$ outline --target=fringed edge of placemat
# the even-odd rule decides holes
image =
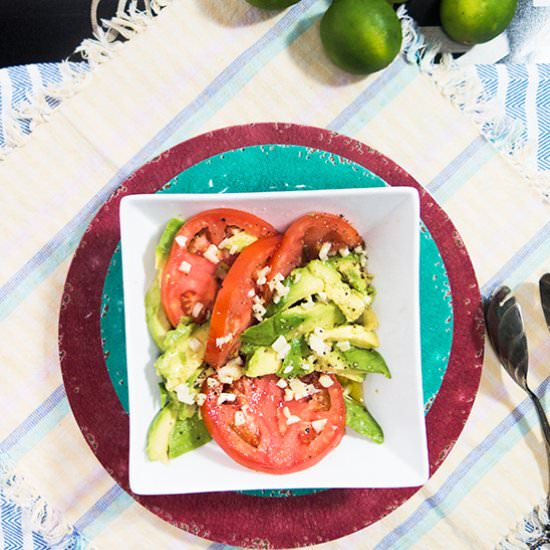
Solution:
[[[480,78],[474,66],[461,67],[449,53],[441,53],[441,45],[428,43],[415,22],[408,14],[405,6],[400,6],[397,13],[402,22],[403,34],[402,54],[409,63],[417,65],[421,73],[429,77],[446,99],[453,105],[465,113],[476,126],[481,134],[511,163],[527,184],[541,196],[544,202],[550,203],[550,174],[537,171],[534,167],[530,166],[528,160],[533,155],[530,145],[523,136],[524,127],[520,121],[512,119],[498,111],[496,99],[490,99],[484,89]]]
[[[96,67],[112,59],[127,40],[147,29],[153,20],[172,0],[148,0],[145,10],[137,9],[137,0],[125,0],[120,2],[115,16],[108,20],[102,20],[100,24],[94,16],[94,7],[92,3],[92,12],[93,38],[85,39],[76,49],[74,53],[80,55],[86,64],[83,68],[80,63],[72,63],[65,59],[60,65],[60,82],[46,86],[43,90],[33,93],[32,97],[22,101],[5,119],[3,124],[4,144],[0,151],[0,161],[4,160],[11,152],[24,144],[37,126],[47,121],[65,100],[74,95],[85,85]]]
[[[55,510],[40,496],[35,493],[27,484],[21,475],[15,473],[14,466],[6,453],[0,451],[0,500],[9,503],[9,510],[3,510],[1,516],[5,526],[16,521],[9,512],[15,508],[25,516],[25,527],[32,529],[33,533],[39,535],[51,550],[71,548],[82,550],[90,550],[94,548],[85,536],[78,532],[76,528],[63,520],[61,514]]]
[[[550,539],[548,530],[550,521],[548,513],[546,499],[544,499],[528,514],[518,523],[518,525],[497,544],[496,550],[536,550],[549,543]]]

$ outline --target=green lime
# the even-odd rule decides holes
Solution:
[[[286,8],[296,3],[301,0],[247,0],[248,3],[260,8],[264,9],[273,10],[277,10]]]
[[[503,32],[510,23],[516,11],[518,0],[442,0],[440,7],[440,16],[443,29],[453,40],[468,44],[477,44],[486,42]]]
[[[337,66],[351,73],[366,74],[375,72],[389,65],[400,51],[402,40],[402,34],[400,21],[387,0],[334,0],[322,18],[320,28],[321,40],[327,55]]]

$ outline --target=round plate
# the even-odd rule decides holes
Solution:
[[[102,337],[110,338],[104,326],[113,326],[101,321],[114,309],[121,311],[121,295],[102,293],[117,265],[115,252],[120,238],[118,210],[120,199],[126,194],[158,192],[198,192],[194,189],[183,189],[178,177],[184,180],[200,162],[202,168],[230,151],[259,146],[263,152],[281,145],[309,148],[306,152],[332,166],[332,173],[337,177],[339,163],[367,168],[363,177],[367,180],[366,172],[374,174],[390,185],[412,186],[420,191],[422,220],[443,256],[452,295],[452,347],[446,372],[441,359],[447,359],[444,346],[427,348],[423,333],[423,361],[438,356],[440,374],[428,395],[434,398],[426,418],[431,474],[438,468],[456,441],[470,411],[479,383],[483,353],[483,326],[480,295],[473,269],[463,243],[447,216],[413,178],[390,160],[357,141],[322,129],[292,125],[258,124],[223,129],[194,138],[164,153],[140,169],[121,185],[92,221],[75,254],[66,282],[60,313],[60,359],[66,391],[76,419],[91,448],[108,472],[128,493],[128,416],[117,396],[106,366],[111,352]],[[161,496],[132,496],[155,514],[177,526],[205,538],[228,544],[251,547],[297,547],[335,539],[365,527],[389,513],[416,492],[417,488],[385,490],[328,490],[300,496],[290,494],[284,498],[268,498],[247,494],[225,493]],[[262,188],[234,188],[235,173],[225,172],[226,185],[221,188],[211,188],[211,192],[268,190],[269,183]],[[267,170],[257,181],[269,182],[276,178]],[[261,162],[252,167],[260,174],[263,166]],[[124,385],[123,368],[119,368],[121,381]],[[442,371],[444,376],[438,393]]]

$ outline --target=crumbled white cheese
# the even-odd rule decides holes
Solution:
[[[234,424],[235,426],[239,426],[244,425],[246,421],[244,413],[241,411],[236,411],[234,417]]]
[[[216,378],[210,377],[207,380],[207,385],[209,388],[213,388],[219,385],[220,384],[218,380]]]
[[[327,388],[331,387],[334,384],[333,380],[330,376],[326,374],[322,374],[319,378],[319,382],[322,387]]]
[[[323,291],[317,293],[317,298],[318,296],[319,300],[325,303],[328,301],[328,297],[326,293]]]
[[[328,255],[333,244],[329,242],[325,242],[321,247],[319,253],[319,259],[323,261],[327,260],[328,259]]]
[[[286,421],[287,425],[289,425],[297,423],[301,421],[301,418],[295,415],[290,415],[292,416],[288,417]]]
[[[247,294],[247,297],[252,298],[254,298],[256,295],[254,289],[250,289]]]
[[[198,352],[201,348],[202,346],[201,341],[194,337],[189,338],[189,348],[194,352]]]
[[[361,255],[365,254],[365,249],[361,246],[359,245],[354,248],[354,252]]]
[[[274,287],[275,291],[273,297],[273,302],[275,303],[279,303],[279,301],[289,293],[290,289],[290,288],[285,285],[282,282],[278,281]]]
[[[280,388],[283,389],[287,387],[288,385],[287,381],[285,379],[281,378],[277,381],[276,385]]]
[[[284,368],[283,373],[285,374],[289,374],[293,369],[292,365],[288,365]]]
[[[331,346],[325,342],[322,338],[315,334],[311,334],[308,339],[308,344],[312,351],[318,355],[323,356],[329,353],[331,349]]]
[[[236,357],[227,362],[225,366],[231,367],[235,366],[239,366],[243,365],[243,361],[241,357],[240,356],[236,356]]]
[[[225,365],[217,370],[219,381],[225,384],[230,384],[242,377],[243,373],[243,370],[241,366],[233,361],[229,362]],[[238,360],[239,359],[243,363],[239,356]]]
[[[262,321],[265,314],[267,310],[264,306],[264,301],[261,297],[257,296],[254,296],[252,310],[254,314],[254,316],[258,321]]]
[[[203,254],[204,258],[205,258],[212,263],[215,264],[219,263],[220,259],[220,252],[217,246],[213,244],[210,244]]]
[[[226,335],[225,336],[216,338],[216,347],[219,348],[223,347],[224,344],[229,343],[232,339],[234,334],[230,333]]]
[[[307,300],[302,304],[302,307],[307,310],[312,309],[314,306],[315,305],[313,301],[311,296],[309,296]]]
[[[179,247],[183,248],[186,246],[188,239],[186,236],[180,235],[175,237],[175,241]]]
[[[267,283],[267,275],[270,271],[270,267],[266,266],[257,272],[257,280],[256,282],[258,286],[261,286]]]
[[[319,392],[319,390],[312,384],[306,384],[297,378],[289,380],[289,385],[294,394],[294,398],[297,400],[301,399]]]
[[[271,279],[268,284],[268,288],[272,291],[274,290],[277,284],[277,283],[281,283],[284,279],[283,275],[280,273],[276,273]]]
[[[312,421],[312,426],[315,431],[315,432],[320,433],[323,429],[327,423],[327,419],[320,419],[318,420]]]
[[[362,255],[360,257],[360,264],[362,268],[366,268],[367,266],[367,260],[366,256]]]
[[[291,389],[287,388],[286,387],[284,397],[284,401],[292,401],[294,398],[294,393]]]
[[[192,267],[190,263],[186,261],[182,261],[178,269],[179,271],[184,273],[189,274],[191,270],[191,266]]]
[[[187,404],[191,405],[195,403],[195,398],[191,391],[189,387],[186,383],[182,383],[175,387],[174,389],[176,393],[178,401]]]
[[[285,406],[283,409],[283,413],[285,416],[287,420],[286,421],[287,425],[290,425],[301,421],[301,418],[295,415],[291,414],[289,409]]]
[[[203,393],[198,393],[195,399],[196,404],[200,407],[203,405],[206,400],[207,396]]]
[[[232,402],[236,400],[236,395],[231,393],[223,393],[223,392],[218,396],[217,403],[219,406],[225,402]]]
[[[286,338],[281,334],[273,343],[271,347],[277,353],[278,357],[283,361],[286,356],[291,348],[290,344],[286,340]]]
[[[203,309],[203,304],[199,302],[198,302],[193,306],[192,313],[192,317],[197,318],[200,314]]]
[[[345,247],[340,249],[339,250],[339,254],[343,257],[347,257],[350,253],[349,248]]]
[[[351,347],[351,345],[349,341],[342,341],[335,343],[336,347],[342,351],[348,351]]]
[[[291,414],[290,410],[286,406],[283,410],[283,414],[284,414],[286,418],[286,422],[289,427],[292,424],[296,424],[296,422],[300,422],[302,419],[298,416]]]

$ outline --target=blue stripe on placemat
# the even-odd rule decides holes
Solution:
[[[538,141],[538,169],[545,171],[550,170],[550,64],[536,66],[539,78],[539,83],[536,96],[538,123],[539,140]]]
[[[103,496],[99,498],[75,524],[76,530],[80,532],[88,539],[92,540],[98,535],[117,517],[121,514],[135,502],[133,498],[117,485],[113,485]]]
[[[386,87],[404,68],[408,66],[401,58],[398,58],[384,71],[362,92],[361,92],[353,102],[336,116],[327,126],[328,130],[341,131],[356,114],[361,109]],[[415,75],[419,73],[415,72]]]
[[[38,407],[13,431],[0,443],[0,451],[7,452],[15,445],[18,444],[23,436],[38,425],[42,419],[48,415],[66,396],[64,386],[60,385]]]

